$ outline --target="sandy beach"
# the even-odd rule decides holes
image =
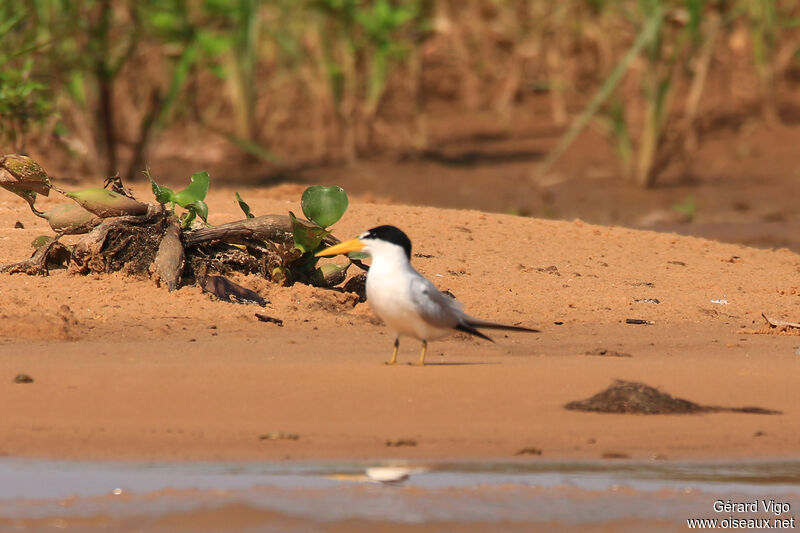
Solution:
[[[786,249],[764,250],[671,234],[459,210],[374,203],[356,197],[333,233],[344,240],[378,224],[397,224],[412,238],[414,266],[443,290],[450,290],[474,316],[541,329],[541,333],[495,332],[495,344],[461,334],[431,344],[426,368],[405,365],[418,357],[419,344],[410,338],[401,343],[399,366],[382,366],[391,353],[392,336],[352,295],[300,285],[284,288],[252,276],[235,279],[271,302],[264,308],[216,301],[193,285],[169,293],[151,280],[121,276],[78,276],[54,269],[48,277],[0,275],[0,401],[5,407],[0,423],[0,453],[11,456],[88,459],[238,459],[403,458],[428,459],[512,458],[525,448],[539,450],[542,458],[723,458],[794,457],[800,449],[796,371],[800,337],[768,328],[760,314],[792,322],[800,319],[800,256]],[[779,415],[716,413],[688,415],[599,414],[564,410],[566,402],[589,398],[617,379],[639,381],[699,404],[730,407],[753,406],[782,411]],[[50,229],[10,194],[0,198],[0,263],[24,260],[31,252],[30,241]],[[297,212],[300,187],[283,186],[271,189],[239,189],[256,214]],[[208,197],[212,224],[242,218],[231,189],[214,187]],[[257,320],[257,310],[284,321],[282,326]],[[33,377],[33,383],[14,383],[20,373]],[[134,190],[143,197],[150,193],[139,183]],[[645,320],[652,324],[627,324],[626,319]],[[606,355],[586,355],[604,348]]]

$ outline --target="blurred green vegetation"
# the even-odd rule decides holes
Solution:
[[[60,149],[89,172],[109,176],[119,171],[131,178],[145,168],[152,147],[169,130],[186,145],[206,134],[223,138],[242,153],[270,161],[351,161],[379,150],[416,154],[429,148],[429,124],[444,107],[451,113],[490,113],[503,125],[514,117],[514,109],[532,98],[547,99],[548,120],[566,132],[539,170],[545,173],[586,125],[601,129],[619,156],[621,175],[645,186],[653,185],[666,158],[691,155],[699,143],[698,126],[712,82],[714,100],[728,100],[727,109],[756,109],[768,123],[779,122],[778,88],[800,72],[800,4],[792,0],[368,0],[3,0],[0,9],[0,152],[23,152],[34,142],[40,151]]]

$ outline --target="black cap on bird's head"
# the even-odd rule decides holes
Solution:
[[[399,246],[404,252],[407,258],[410,262],[411,254],[411,242],[404,232],[394,226],[388,225],[383,225],[371,229],[363,233],[357,238],[334,245],[321,251],[316,254],[317,257],[334,255],[360,251],[371,252],[369,241],[387,243]]]
[[[411,241],[404,232],[395,226],[387,225],[383,225],[371,229],[363,233],[359,237],[360,240],[367,240],[372,239],[385,241],[400,246],[404,250],[407,257],[410,261],[411,255]]]

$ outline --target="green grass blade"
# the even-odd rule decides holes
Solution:
[[[238,192],[235,192],[235,197],[240,207],[248,219],[254,218],[254,215],[252,214],[250,206],[244,201]]]
[[[4,37],[8,33],[19,23],[26,18],[27,14],[23,13],[16,17],[14,17],[2,24],[0,24],[0,38]]]
[[[574,121],[567,132],[563,135],[556,146],[547,156],[536,171],[536,176],[539,177],[546,173],[556,161],[560,158],[595,115],[599,109],[612,93],[635,59],[645,47],[652,42],[660,25],[663,14],[661,10],[655,10],[648,19],[645,25],[641,30],[630,47],[619,61],[583,111]]]
[[[225,138],[227,141],[248,153],[253,155],[265,161],[278,165],[281,163],[280,158],[276,156],[273,152],[256,142],[247,140],[225,132],[215,131],[214,132]]]

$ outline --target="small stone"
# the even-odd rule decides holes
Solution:
[[[269,433],[260,435],[258,440],[291,440],[296,441],[300,439],[298,434],[278,432],[271,432]]]
[[[615,452],[604,452],[601,457],[601,458],[606,459],[629,459],[630,455],[625,453]]]
[[[34,380],[30,375],[27,374],[21,373],[14,378],[14,383],[21,384],[31,383],[35,381]]]
[[[394,440],[390,440],[386,442],[386,447],[400,447],[407,446],[412,447],[417,446],[417,441],[413,439],[398,439]]]
[[[516,452],[515,455],[519,456],[520,455],[532,455],[541,456],[542,454],[542,450],[538,448],[534,447],[525,447]]]

